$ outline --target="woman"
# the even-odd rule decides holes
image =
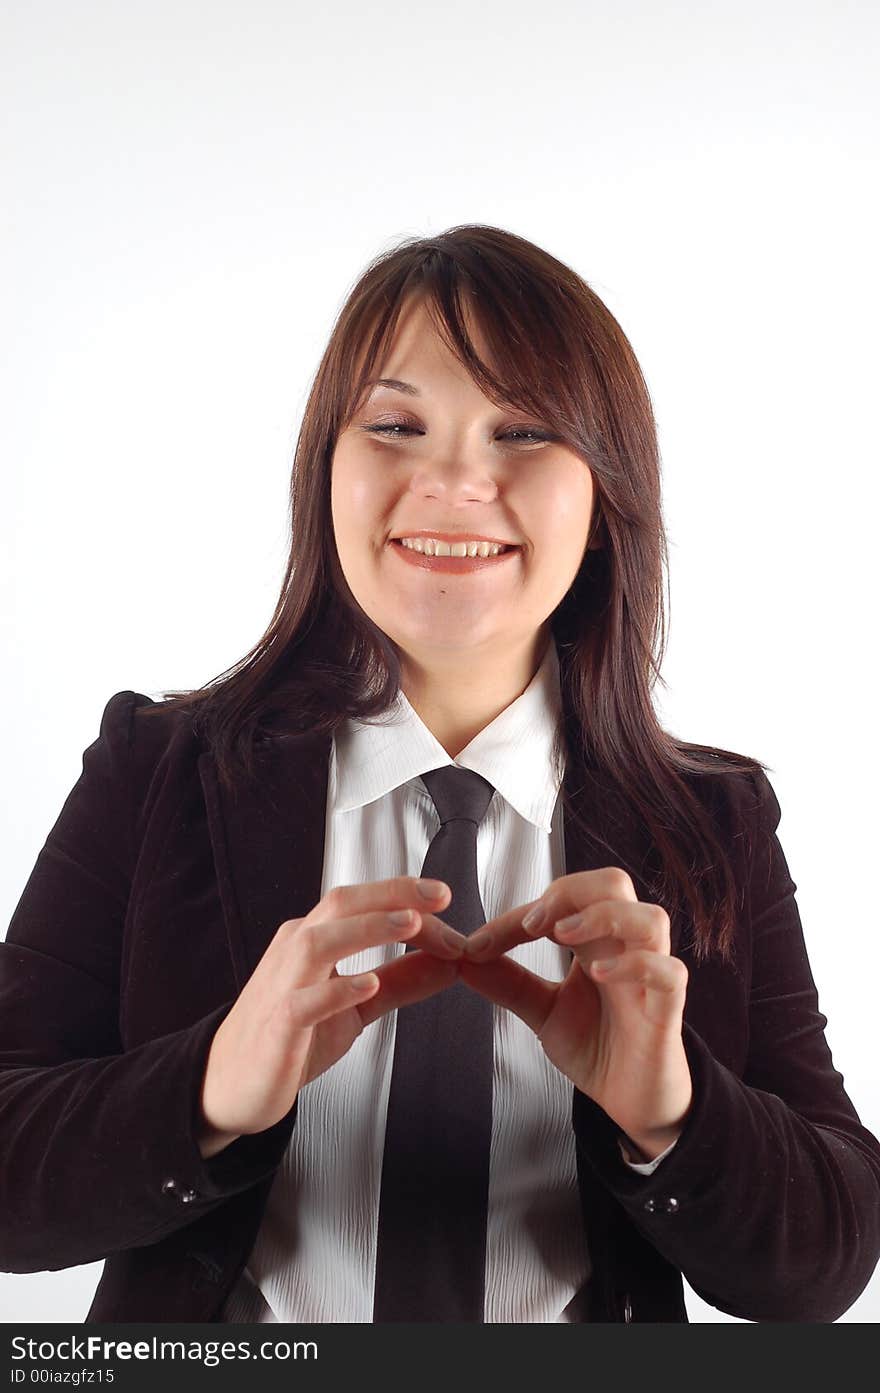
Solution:
[[[111,697],[82,771],[37,862],[0,951],[3,1269],[24,1272],[107,1259],[87,1321],[686,1321],[681,1275],[718,1309],[752,1321],[835,1321],[864,1290],[880,1254],[880,1144],[861,1124],[830,1057],[785,858],[775,833],[780,807],[759,761],[675,739],[658,726],[650,694],[665,636],[661,588],[665,548],[655,427],[645,383],[621,327],[578,275],[538,247],[495,227],[467,226],[402,245],[371,263],[343,307],[310,392],[292,480],[292,547],[281,596],[266,634],[241,662],[204,689],[157,702],[130,690]]]

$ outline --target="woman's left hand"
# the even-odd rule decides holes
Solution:
[[[521,927],[528,906],[520,906],[489,922],[470,936],[458,968],[461,978],[474,990],[517,1014],[536,1034],[550,1060],[584,1093],[592,1098],[649,1159],[661,1154],[680,1134],[694,1094],[682,1037],[682,1022],[688,977],[686,964],[670,954],[670,926],[667,912],[659,905],[638,901],[630,875],[618,867],[572,873],[553,881],[537,904],[545,908],[543,921]],[[571,968],[562,982],[547,981],[505,955],[512,948],[544,935],[574,952]]]

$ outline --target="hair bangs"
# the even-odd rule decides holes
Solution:
[[[499,407],[513,407],[540,418],[570,447],[591,463],[603,455],[586,396],[573,388],[590,376],[585,370],[583,337],[578,335],[574,308],[550,281],[518,275],[504,258],[476,254],[466,246],[428,250],[394,286],[377,281],[372,297],[366,296],[360,342],[354,341],[354,324],[350,332],[350,346],[355,362],[347,384],[341,383],[340,429],[347,425],[363,406],[369,385],[388,356],[401,315],[414,304],[422,304],[438,335],[486,397]]]

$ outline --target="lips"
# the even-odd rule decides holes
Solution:
[[[479,557],[429,556],[404,546],[399,538],[392,538],[389,544],[391,548],[403,563],[424,570],[450,574],[466,574],[478,572],[490,568],[504,567],[519,550],[518,546],[505,543],[505,549],[493,556]]]

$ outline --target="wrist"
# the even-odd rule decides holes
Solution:
[[[224,1150],[235,1141],[238,1140],[239,1134],[223,1132],[204,1123],[197,1138],[197,1146],[203,1160],[207,1160]]]
[[[650,1099],[651,1109],[649,1113],[634,1108],[605,1110],[620,1132],[622,1142],[630,1142],[642,1155],[637,1161],[653,1160],[681,1137],[694,1103],[693,1085],[683,1043],[679,1042],[680,1050],[676,1063],[654,1090]]]

